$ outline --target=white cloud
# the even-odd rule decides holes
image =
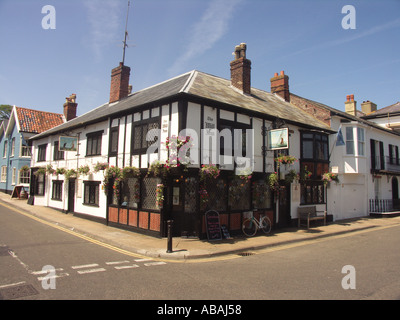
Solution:
[[[212,0],[202,16],[193,26],[189,36],[189,40],[183,53],[176,60],[168,70],[170,75],[180,73],[185,64],[186,63],[197,56],[201,55],[211,48],[227,31],[229,22],[233,15],[236,8],[242,0]]]
[[[120,1],[110,0],[86,0],[84,4],[87,9],[88,16],[88,20],[90,27],[90,36],[88,43],[94,53],[95,59],[97,61],[102,61],[102,51],[109,45],[117,42],[123,35],[117,33],[122,24],[121,16],[123,6],[122,6]]]

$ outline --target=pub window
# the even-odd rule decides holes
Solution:
[[[53,160],[64,160],[64,151],[59,151],[59,141],[55,141],[54,144]]]
[[[313,204],[324,204],[325,202],[325,185],[320,181],[306,181],[300,184],[301,191],[301,197],[300,201],[302,205]]]
[[[268,183],[264,180],[256,180],[258,181],[254,181],[252,185],[252,189],[253,205],[255,209],[267,209],[272,208],[272,204],[271,197],[272,196],[271,189]]]
[[[148,147],[158,142],[159,144],[158,137],[158,131],[150,131],[153,129],[159,129],[160,127],[159,120],[150,119],[152,120],[146,123],[141,122],[134,125],[132,132],[133,135],[132,140],[132,154],[141,154],[146,153]]]
[[[87,136],[87,143],[86,156],[101,155],[101,149],[102,137],[103,131],[101,131],[97,132],[89,133],[85,136]]]
[[[98,206],[99,204],[99,190],[100,182],[96,181],[84,181],[84,200],[83,204],[87,205]]]
[[[53,180],[52,191],[52,200],[62,201],[62,195],[63,181],[59,180]]]
[[[161,184],[161,179],[156,177],[145,177],[142,181],[141,185],[141,189],[140,193],[142,206],[143,209],[154,210],[155,210],[159,209],[156,204],[156,196],[157,184]]]
[[[110,129],[110,139],[109,143],[110,147],[109,152],[111,154],[117,154],[118,152],[118,144],[119,132],[118,127],[114,127]]]
[[[44,195],[45,191],[45,174],[39,174],[36,176],[35,183],[35,195]]]
[[[316,132],[301,132],[301,170],[305,170],[307,167],[307,171],[311,172],[313,178],[321,177],[323,173],[328,172],[329,168],[329,156],[328,135]]]
[[[122,206],[126,206],[132,208],[137,208],[140,200],[140,182],[138,178],[128,178],[123,181],[121,196]]]
[[[46,154],[47,144],[42,144],[44,145],[39,145],[38,148],[38,156],[37,160],[38,162],[42,161],[46,161]]]

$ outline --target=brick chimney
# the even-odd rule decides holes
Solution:
[[[289,80],[288,76],[284,74],[284,71],[281,71],[279,76],[278,73],[275,73],[273,78],[270,79],[271,85],[271,93],[274,93],[278,95],[286,101],[290,102]]]
[[[121,61],[119,66],[113,69],[111,73],[111,79],[110,96],[109,103],[115,102],[129,95],[129,83],[130,71],[130,67],[125,66]]]
[[[245,94],[251,94],[251,61],[246,58],[246,49],[247,47],[245,43],[241,43],[241,44],[235,47],[235,53],[234,51],[235,59],[230,62],[231,78],[231,85],[243,92]]]
[[[346,98],[347,99],[345,103],[345,112],[351,115],[355,116],[357,115],[356,102],[355,100],[354,102],[354,96],[353,94],[351,95],[347,95]]]
[[[361,111],[366,114],[369,114],[377,110],[377,105],[374,103],[368,100],[366,101],[364,101],[361,105]]]
[[[76,94],[71,94],[70,96],[66,98],[66,102],[64,103],[63,108],[64,114],[66,121],[76,118],[77,105],[76,100]]]

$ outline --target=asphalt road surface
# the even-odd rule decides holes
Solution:
[[[210,301],[221,300],[236,300],[230,309],[225,301],[224,307],[226,312],[240,312],[240,300],[311,299],[400,299],[400,294],[400,226],[349,234],[253,252],[246,256],[236,256],[228,259],[214,258],[207,261],[175,262],[142,257],[134,254],[127,255],[111,248],[105,247],[73,234],[35,220],[0,205],[0,299],[56,300],[104,299],[115,300],[128,299],[177,301],[197,299]],[[184,312],[184,309],[169,309],[163,301],[156,301],[151,312]],[[213,312],[206,307],[202,312]]]

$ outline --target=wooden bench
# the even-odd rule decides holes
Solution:
[[[309,229],[310,225],[310,221],[317,220],[322,220],[324,221],[324,225],[326,225],[326,217],[327,213],[326,211],[318,211],[317,212],[316,207],[315,205],[313,206],[302,206],[298,207],[298,227],[300,227],[301,223],[301,221],[307,221],[307,229]],[[318,213],[322,213],[321,212],[324,214],[322,215],[318,215]]]

